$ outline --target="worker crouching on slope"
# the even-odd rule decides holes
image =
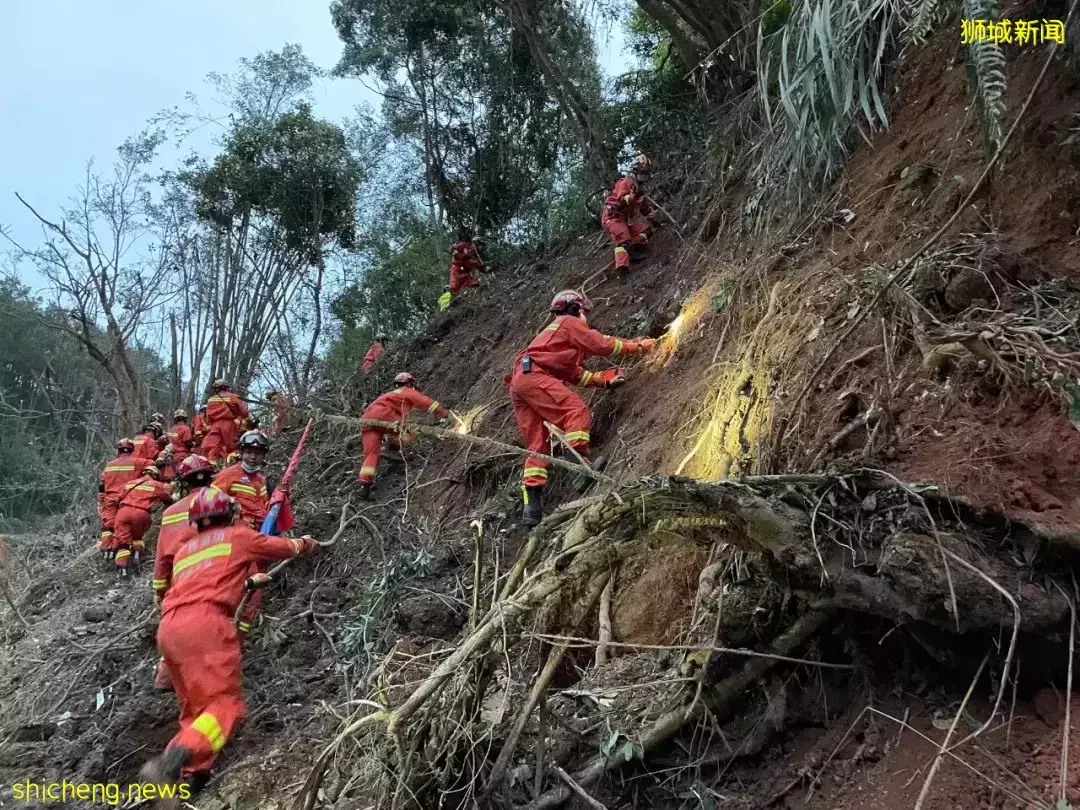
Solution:
[[[644,192],[644,185],[651,173],[652,163],[643,153],[635,158],[631,171],[617,181],[611,192],[605,200],[601,221],[602,227],[611,237],[614,243],[614,262],[616,271],[622,273],[629,268],[631,261],[631,251],[642,249],[651,237],[653,225],[649,217],[653,207]]]
[[[193,454],[184,459],[176,468],[178,493],[182,498],[166,508],[162,516],[155,557],[155,563],[152,585],[156,606],[160,609],[163,599],[169,588],[173,560],[180,548],[197,533],[189,518],[189,511],[192,500],[201,490],[210,485],[214,474],[212,464],[201,455]],[[173,689],[166,665],[161,658],[153,686],[158,689]]]
[[[271,427],[267,434],[272,437],[279,435],[284,430],[291,427],[292,413],[292,403],[283,393],[271,388],[265,396],[273,411],[273,417]]]
[[[381,332],[376,334],[373,342],[367,351],[362,361],[362,370],[364,374],[368,374],[374,367],[383,354],[385,348],[385,344],[389,342],[388,336]]]
[[[403,422],[410,411],[416,407],[443,420],[449,417],[448,409],[415,388],[415,378],[409,372],[401,372],[394,379],[395,389],[376,398],[363,413],[361,418],[390,422]],[[365,427],[362,432],[362,440],[364,456],[359,476],[361,499],[370,499],[382,450],[384,435],[393,446],[400,448],[407,447],[414,439],[414,435],[407,432],[399,433],[378,427]]]
[[[145,464],[144,459],[136,459],[133,454],[135,449],[134,443],[125,437],[116,442],[117,457],[107,462],[99,479],[98,512],[101,525],[101,531],[99,549],[108,560],[115,556],[115,522],[125,485],[139,477]]]
[[[566,442],[586,460],[590,457],[590,415],[586,404],[566,386],[572,384],[588,387],[613,388],[625,383],[625,371],[619,368],[598,372],[586,371],[581,364],[586,356],[646,355],[655,348],[656,341],[649,338],[630,340],[606,336],[588,326],[586,317],[592,303],[577,290],[564,290],[554,297],[550,309],[555,318],[515,359],[513,373],[504,379],[510,384],[510,395],[520,433],[530,453],[545,454],[549,446],[547,422],[562,431]],[[547,461],[536,456],[526,458],[522,489],[524,502],[523,523],[528,526],[537,525],[543,517],[542,494],[548,478]]]
[[[138,566],[144,545],[144,538],[152,523],[151,511],[156,503],[171,504],[174,500],[170,488],[160,481],[163,460],[144,466],[141,476],[125,485],[115,523],[115,564],[122,576],[126,576],[130,565]]]
[[[189,517],[197,532],[177,549],[166,574],[171,582],[162,604],[162,617],[157,634],[158,646],[171,676],[181,707],[180,730],[170,741],[163,754],[142,766],[138,781],[162,786],[175,785],[182,779],[189,782],[198,774],[207,775],[230,734],[247,713],[242,690],[240,637],[233,623],[233,614],[241,600],[251,565],[317,552],[318,544],[309,535],[296,540],[267,536],[234,521],[238,508],[235,500],[211,487],[199,491],[190,502]],[[177,807],[176,799],[159,801],[158,807]]]
[[[462,231],[459,235],[459,241],[452,247],[449,283],[449,291],[453,296],[466,287],[479,287],[479,281],[471,272],[485,269],[485,265],[480,257],[473,239],[467,231]]]
[[[262,471],[271,443],[260,430],[251,430],[244,433],[239,442],[239,460],[223,470],[213,479],[212,488],[232,497],[237,502],[240,512],[240,520],[252,529],[260,530],[268,510],[268,486]],[[239,622],[239,630],[246,634],[251,628],[257,616],[263,596],[263,589],[258,589],[252,595]],[[260,572],[265,569],[253,564],[251,575]]]

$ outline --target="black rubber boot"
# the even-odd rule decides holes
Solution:
[[[170,746],[163,754],[147,762],[139,771],[139,781],[143,784],[152,784],[158,787],[159,793],[161,787],[179,785],[182,769],[191,760],[191,753],[188,749],[178,746]],[[171,798],[159,798],[151,803],[151,807],[167,810],[174,810],[181,805],[180,798],[174,794]]]
[[[523,505],[522,522],[524,526],[536,526],[543,520],[543,486],[527,486],[522,488],[524,507]]]
[[[575,478],[572,485],[577,492],[581,493],[585,491],[594,483],[594,479],[588,476],[579,474]],[[596,472],[602,472],[606,465],[607,461],[606,456],[600,455],[589,466]]]
[[[368,501],[372,500],[372,493],[373,483],[361,483],[359,486],[359,499],[363,501]]]

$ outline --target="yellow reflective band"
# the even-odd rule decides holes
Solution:
[[[177,575],[184,570],[189,567],[205,560],[220,557],[228,557],[231,553],[231,543],[223,543],[211,546],[202,550],[180,560],[174,562],[173,574]]]
[[[217,753],[221,750],[225,743],[225,738],[224,733],[219,723],[215,717],[209,713],[204,712],[197,717],[190,727],[202,734],[207,739],[213,753]]]
[[[617,338],[614,338],[614,346],[613,355],[623,354],[624,346],[623,341]]]
[[[580,385],[587,385],[594,375],[593,373],[588,371],[584,371],[581,378],[579,382]]]
[[[255,487],[237,483],[235,483],[231,486],[231,490],[245,494],[249,494],[253,496],[257,494]]]
[[[540,467],[525,467],[524,472],[525,476],[532,477],[547,478],[548,472],[546,468]]]
[[[577,431],[573,432],[564,433],[564,437],[568,442],[581,441],[588,443],[590,440],[590,434],[585,431]]]
[[[119,549],[116,554],[116,559],[117,561],[125,559],[131,556],[131,552],[126,549]]]
[[[557,331],[560,327],[559,321],[554,321],[546,327],[543,331]]]
[[[364,475],[374,475],[377,469],[376,467],[372,466],[361,466],[360,473]]]
[[[260,496],[265,498],[268,494],[268,491],[265,485],[260,488],[260,489],[258,493]]]
[[[107,530],[107,529],[102,531],[101,536],[104,537],[109,537],[113,536],[113,531],[111,530]]]
[[[162,525],[170,525],[178,523],[187,522],[189,519],[189,513],[185,511],[183,512],[163,516],[161,521]]]
[[[614,252],[617,254],[628,254],[628,252],[626,248],[619,246],[618,246],[614,248]]]
[[[107,473],[124,472],[130,472],[135,470],[135,465],[117,465],[113,466],[107,466],[103,471]]]
[[[168,582],[166,579],[153,579],[151,584],[153,590],[157,591],[166,589]]]
[[[153,485],[145,484],[140,484],[133,487],[135,490],[153,492],[155,491],[155,487]]]
[[[431,405],[427,408],[427,413],[433,413],[441,407],[440,403],[437,401],[433,401]]]
[[[251,627],[250,623],[244,622],[242,621],[238,623],[238,629],[242,632],[246,633],[250,631]]]

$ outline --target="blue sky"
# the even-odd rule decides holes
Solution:
[[[187,0],[171,3],[158,0],[0,0],[0,108],[3,112],[0,142],[0,223],[17,239],[34,245],[40,229],[13,195],[17,190],[47,216],[70,198],[83,174],[87,159],[93,157],[104,167],[111,161],[114,149],[158,111],[182,103],[187,92],[210,96],[203,79],[208,72],[231,72],[239,59],[295,41],[318,66],[329,68],[336,63],[341,48],[329,18],[329,0]],[[314,89],[315,111],[324,118],[339,120],[365,101],[377,109],[380,101],[355,80],[324,80]],[[601,62],[609,75],[623,67],[620,30],[601,35]]]

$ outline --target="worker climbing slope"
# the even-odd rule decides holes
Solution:
[[[209,429],[202,443],[203,454],[217,466],[223,466],[229,454],[235,450],[238,436],[250,417],[247,405],[238,395],[231,391],[228,382],[223,379],[214,380],[213,387],[214,394],[207,400],[207,419],[209,423]]]
[[[198,532],[178,548],[168,569],[160,572],[171,581],[162,605],[162,617],[157,634],[158,646],[171,675],[181,707],[180,730],[170,741],[163,754],[143,765],[138,778],[143,784],[168,785],[205,781],[217,757],[235,727],[246,715],[241,676],[241,644],[232,616],[242,598],[251,565],[317,552],[318,545],[313,538],[288,539],[266,536],[242,524],[233,525],[238,506],[233,499],[211,487],[199,491],[189,504],[189,517]]]
[[[480,257],[475,242],[469,233],[463,230],[459,234],[459,241],[452,247],[449,283],[449,291],[453,296],[466,287],[479,287],[479,281],[471,272],[485,269],[484,263]]]
[[[381,332],[375,335],[374,341],[366,352],[362,362],[362,369],[365,374],[369,373],[374,367],[382,355],[385,348],[385,344],[389,342],[388,336]]]
[[[99,480],[98,495],[98,511],[101,527],[99,550],[108,560],[115,555],[115,521],[126,484],[141,476],[145,460],[134,457],[135,444],[130,440],[122,437],[116,444],[117,456],[106,463]]]
[[[427,396],[415,388],[415,378],[409,372],[401,372],[394,378],[395,389],[377,397],[364,411],[361,418],[392,422],[403,422],[410,411],[415,408],[437,416],[443,420],[449,417],[449,411],[438,402]],[[359,475],[361,499],[370,498],[381,454],[384,437],[396,448],[407,447],[415,439],[414,435],[405,431],[400,433],[377,427],[365,427],[362,432],[364,457]]]
[[[152,523],[152,509],[157,504],[171,504],[174,499],[169,487],[160,480],[164,462],[160,460],[144,466],[141,476],[125,484],[115,522],[115,564],[121,575],[126,577],[130,564],[138,565],[144,545],[144,538]]]
[[[631,266],[632,251],[640,251],[647,243],[653,231],[653,224],[650,218],[652,205],[645,193],[644,186],[651,173],[652,165],[648,157],[641,153],[635,158],[631,171],[617,181],[611,192],[605,200],[601,221],[602,226],[614,242],[614,263],[617,272],[623,273]]]
[[[647,354],[655,348],[656,341],[650,338],[630,340],[606,336],[588,326],[585,314],[592,308],[590,300],[577,290],[565,290],[555,296],[549,309],[556,318],[515,357],[512,374],[503,379],[510,385],[510,395],[520,434],[530,452],[546,455],[549,445],[547,421],[564,434],[564,440],[588,462],[590,455],[590,412],[581,398],[566,386],[570,384],[586,387],[613,388],[625,383],[625,371],[620,368],[597,372],[588,371],[581,365],[587,356],[610,357]],[[522,488],[524,504],[523,523],[530,526],[539,524],[543,514],[542,496],[548,478],[547,461],[536,456],[526,458]]]
[[[291,426],[292,410],[292,402],[282,393],[274,389],[270,389],[265,396],[273,411],[273,418],[271,427],[267,434],[272,437],[279,435],[284,430]]]
[[[152,419],[143,426],[143,431],[133,439],[134,450],[133,455],[137,460],[154,461],[162,450],[168,445],[165,437],[163,423]]]
[[[178,464],[176,471],[178,493],[182,497],[163,511],[155,556],[155,563],[152,586],[156,605],[160,608],[163,599],[169,588],[173,560],[178,550],[197,532],[189,519],[189,511],[192,500],[202,489],[210,485],[213,475],[213,467],[207,459],[194,453]],[[173,689],[167,668],[162,658],[159,664],[154,686],[159,689]]]
[[[240,520],[251,528],[258,530],[266,517],[268,506],[268,486],[262,471],[271,443],[260,430],[252,430],[244,433],[239,442],[239,461],[221,471],[212,482],[212,488],[232,497],[238,503]],[[245,633],[249,631],[258,613],[263,593],[261,589],[255,592],[246,607],[238,628]],[[254,564],[251,575],[263,570]]]
[[[192,426],[192,433],[194,444],[192,448],[192,452],[205,455],[202,446],[203,441],[208,433],[209,429],[209,422],[206,416],[207,409],[207,405],[200,405],[197,410]]]
[[[182,409],[176,409],[173,413],[174,424],[166,434],[171,450],[171,464],[174,468],[181,464],[184,460],[191,453],[195,443],[191,427],[187,423],[188,416],[186,411]]]

